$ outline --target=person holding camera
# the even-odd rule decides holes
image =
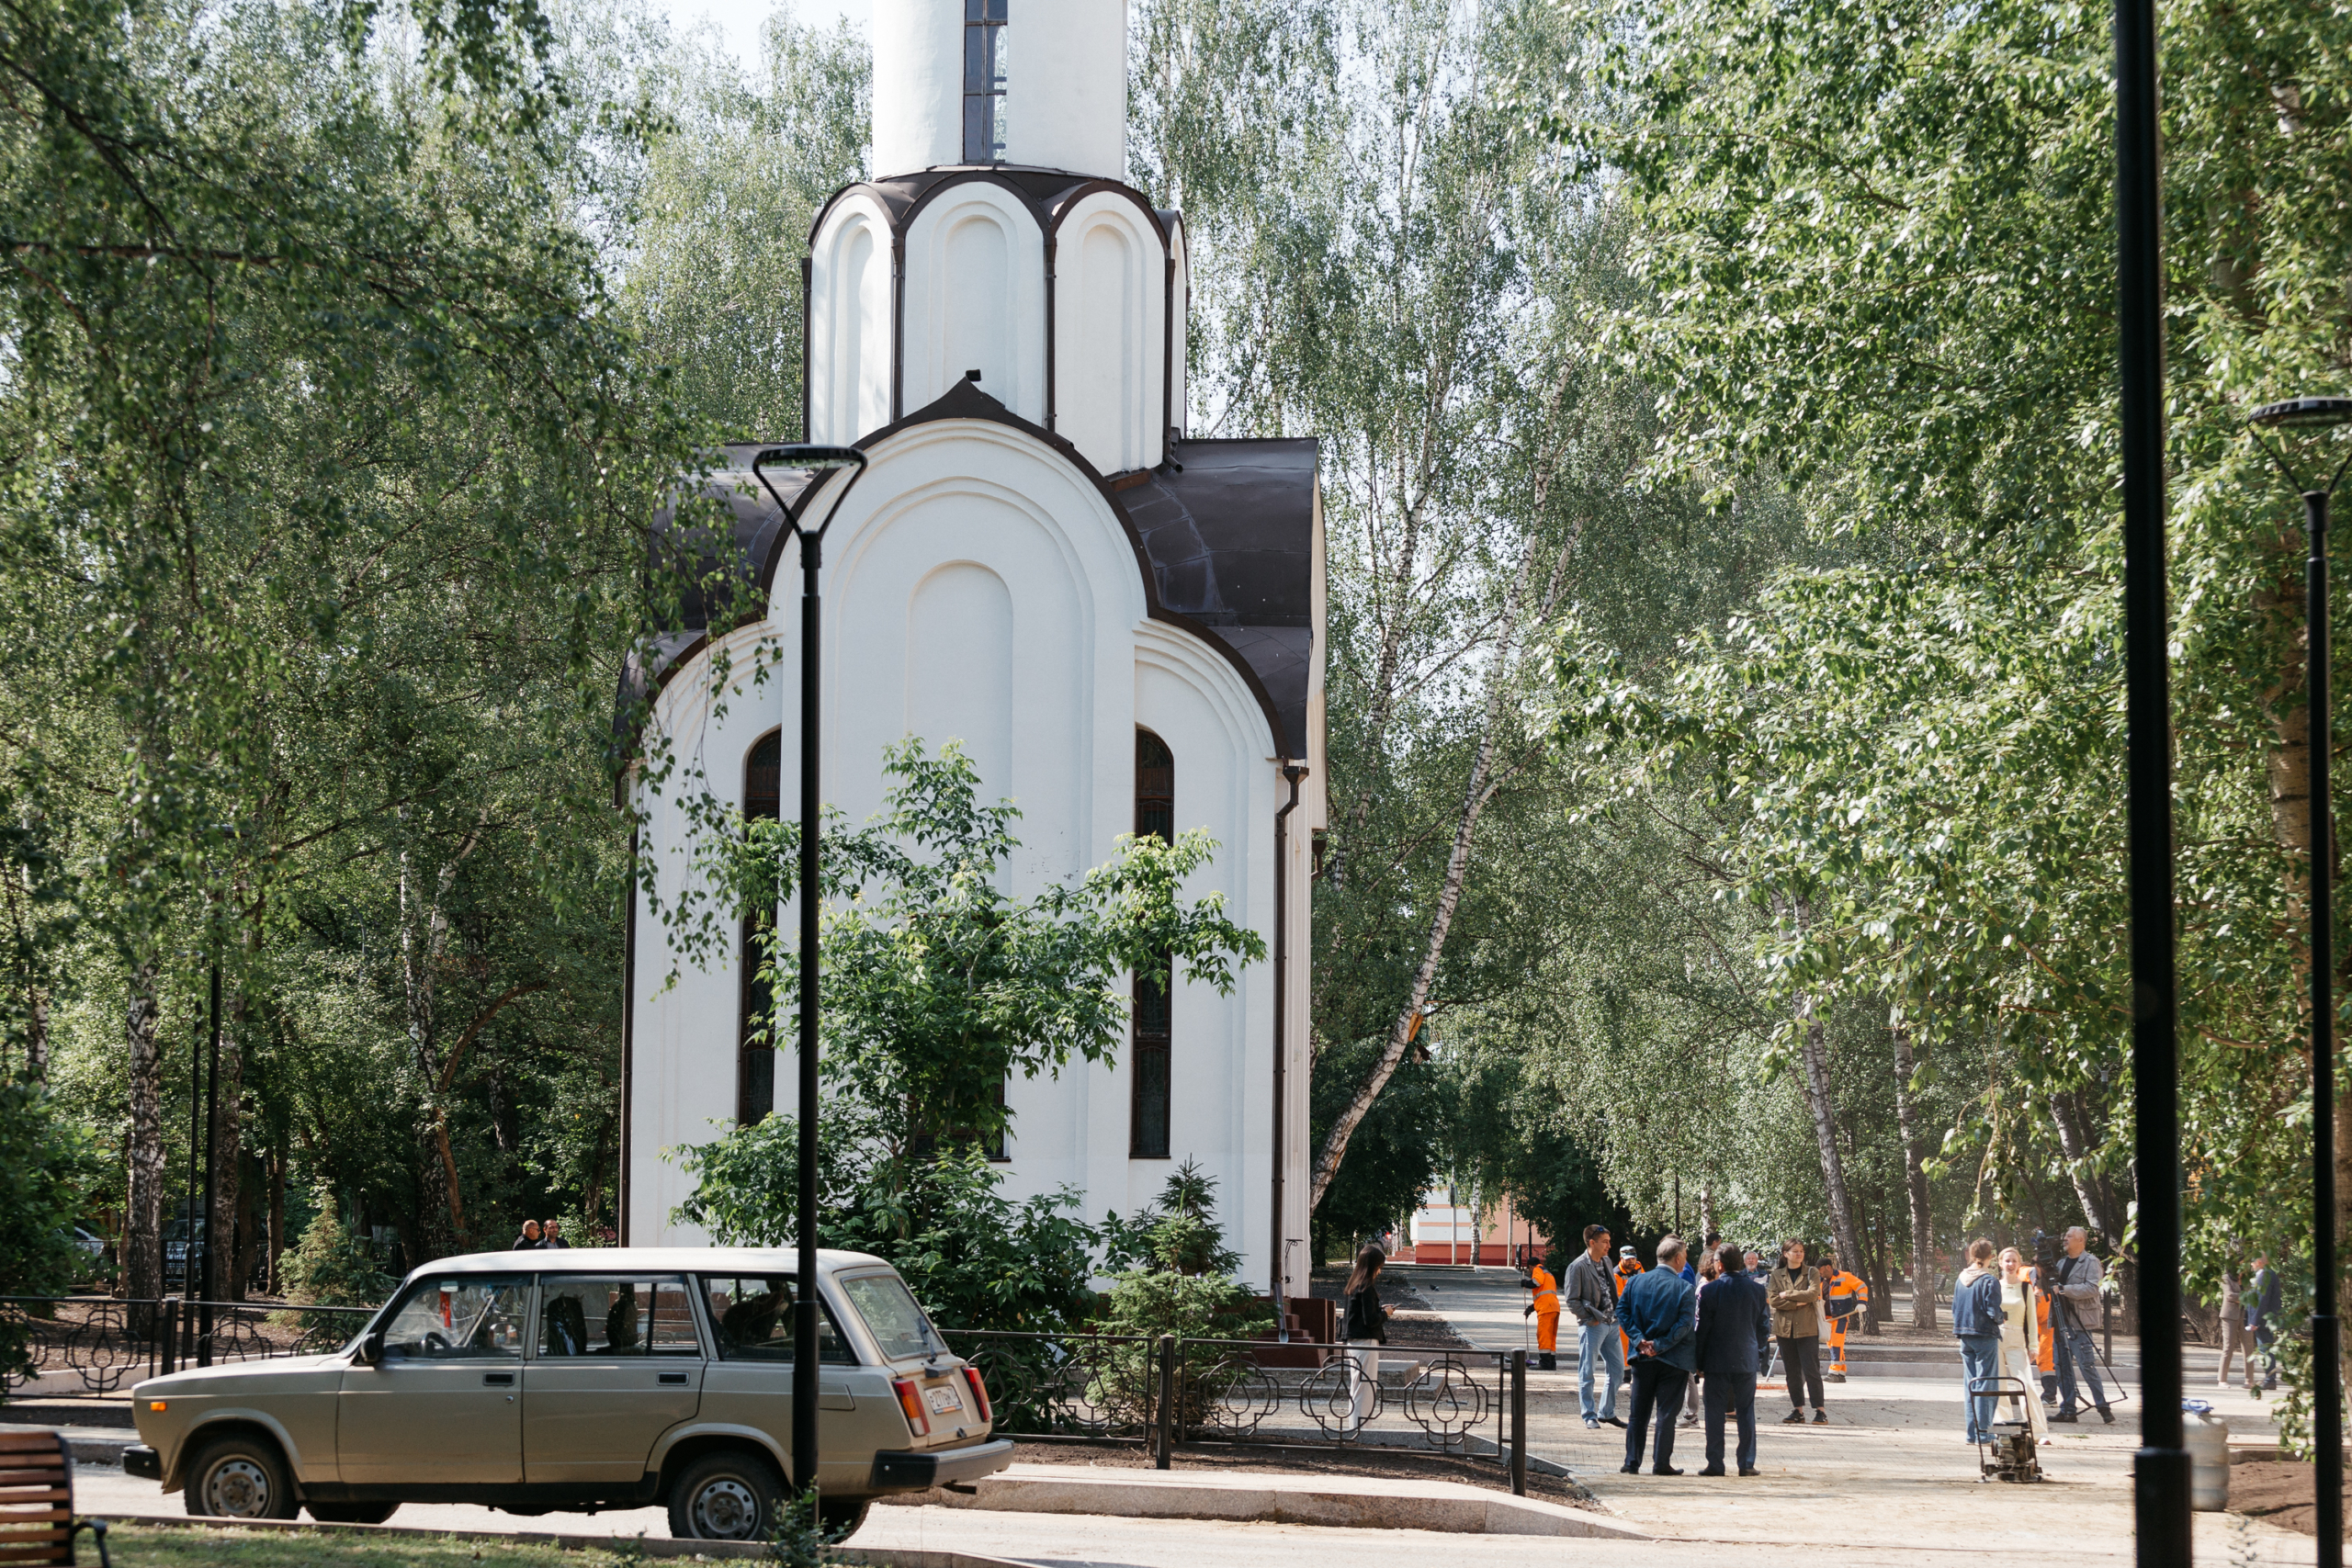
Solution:
[[[2078,1377],[2087,1380],[2092,1403],[2103,1421],[2111,1426],[2115,1421],[2099,1374],[2099,1363],[2093,1334],[2104,1323],[2104,1304],[2100,1289],[2104,1269],[2099,1259],[2087,1251],[2087,1234],[2083,1226],[2071,1226],[2064,1235],[2064,1255],[2058,1259],[2052,1275],[2053,1325],[2063,1349],[2058,1360],[2062,1408],[2051,1420],[2056,1423],[2079,1423]]]

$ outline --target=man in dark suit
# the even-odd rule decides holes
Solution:
[[[1771,1338],[1771,1315],[1764,1285],[1735,1264],[1699,1291],[1695,1356],[1702,1383],[1705,1426],[1706,1465],[1699,1474],[1724,1476],[1725,1415],[1736,1417],[1738,1474],[1758,1475],[1755,1398],[1761,1359]]]

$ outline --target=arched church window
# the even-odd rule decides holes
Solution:
[[[1171,959],[1164,954],[1157,964],[1137,972],[1134,980],[1132,1062],[1131,1158],[1170,1158],[1171,1056]],[[1173,842],[1173,757],[1169,748],[1154,733],[1139,728],[1136,732],[1134,833]]]
[[[965,164],[1001,163],[1005,152],[1005,93],[1006,76],[1005,37],[1008,0],[966,0],[963,153]]]
[[[774,1003],[773,987],[760,974],[765,961],[766,937],[774,927],[775,911],[768,909],[751,912],[742,921],[739,967],[740,976],[738,1077],[738,1122],[746,1126],[763,1121],[774,1109],[776,1052],[765,1032]],[[775,820],[780,817],[780,730],[763,737],[746,756],[741,808],[746,818]]]

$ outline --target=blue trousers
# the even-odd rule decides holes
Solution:
[[[1619,1390],[1625,1381],[1624,1353],[1619,1327],[1611,1324],[1579,1326],[1578,1387],[1582,1415],[1589,1419],[1615,1415]],[[1606,1397],[1597,1407],[1593,1391],[1597,1360],[1607,1369]]]
[[[2053,1323],[2060,1338],[2060,1352],[2055,1358],[2061,1390],[2062,1415],[2074,1415],[2079,1404],[2077,1376],[2088,1380],[2091,1404],[2104,1413],[2109,1404],[2099,1376],[2098,1354],[2090,1329],[2070,1325],[2061,1327]]]
[[[1758,1450],[1755,1399],[1758,1379],[1755,1374],[1741,1375],[1718,1371],[1705,1374],[1702,1386],[1704,1411],[1706,1466],[1711,1470],[1724,1469],[1726,1416],[1736,1420],[1736,1464],[1742,1472],[1756,1468]]]
[[[1639,1466],[1653,1412],[1657,1417],[1653,1464],[1658,1468],[1670,1466],[1676,1434],[1675,1424],[1683,1398],[1689,1372],[1652,1358],[1636,1358],[1631,1375],[1632,1405],[1627,1432],[1625,1464]]]
[[[1998,1376],[2000,1340],[1997,1333],[1990,1335],[1968,1335],[1959,1337],[1965,1378],[1970,1382]],[[1993,1436],[1992,1425],[1996,1418],[1996,1396],[1989,1394],[1965,1396],[1967,1438],[1973,1442],[1989,1441]]]

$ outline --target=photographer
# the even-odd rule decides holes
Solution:
[[[2078,1423],[2077,1376],[2087,1379],[2092,1403],[2105,1423],[2115,1423],[2099,1374],[2099,1366],[2093,1334],[2104,1322],[2104,1305],[2100,1289],[2104,1272],[2100,1260],[2086,1250],[2087,1234],[2082,1226],[2074,1226],[2064,1234],[2064,1255],[2057,1260],[2051,1282],[2053,1298],[2053,1325],[2062,1350],[2058,1362],[2062,1408],[2051,1420],[2059,1423]]]

